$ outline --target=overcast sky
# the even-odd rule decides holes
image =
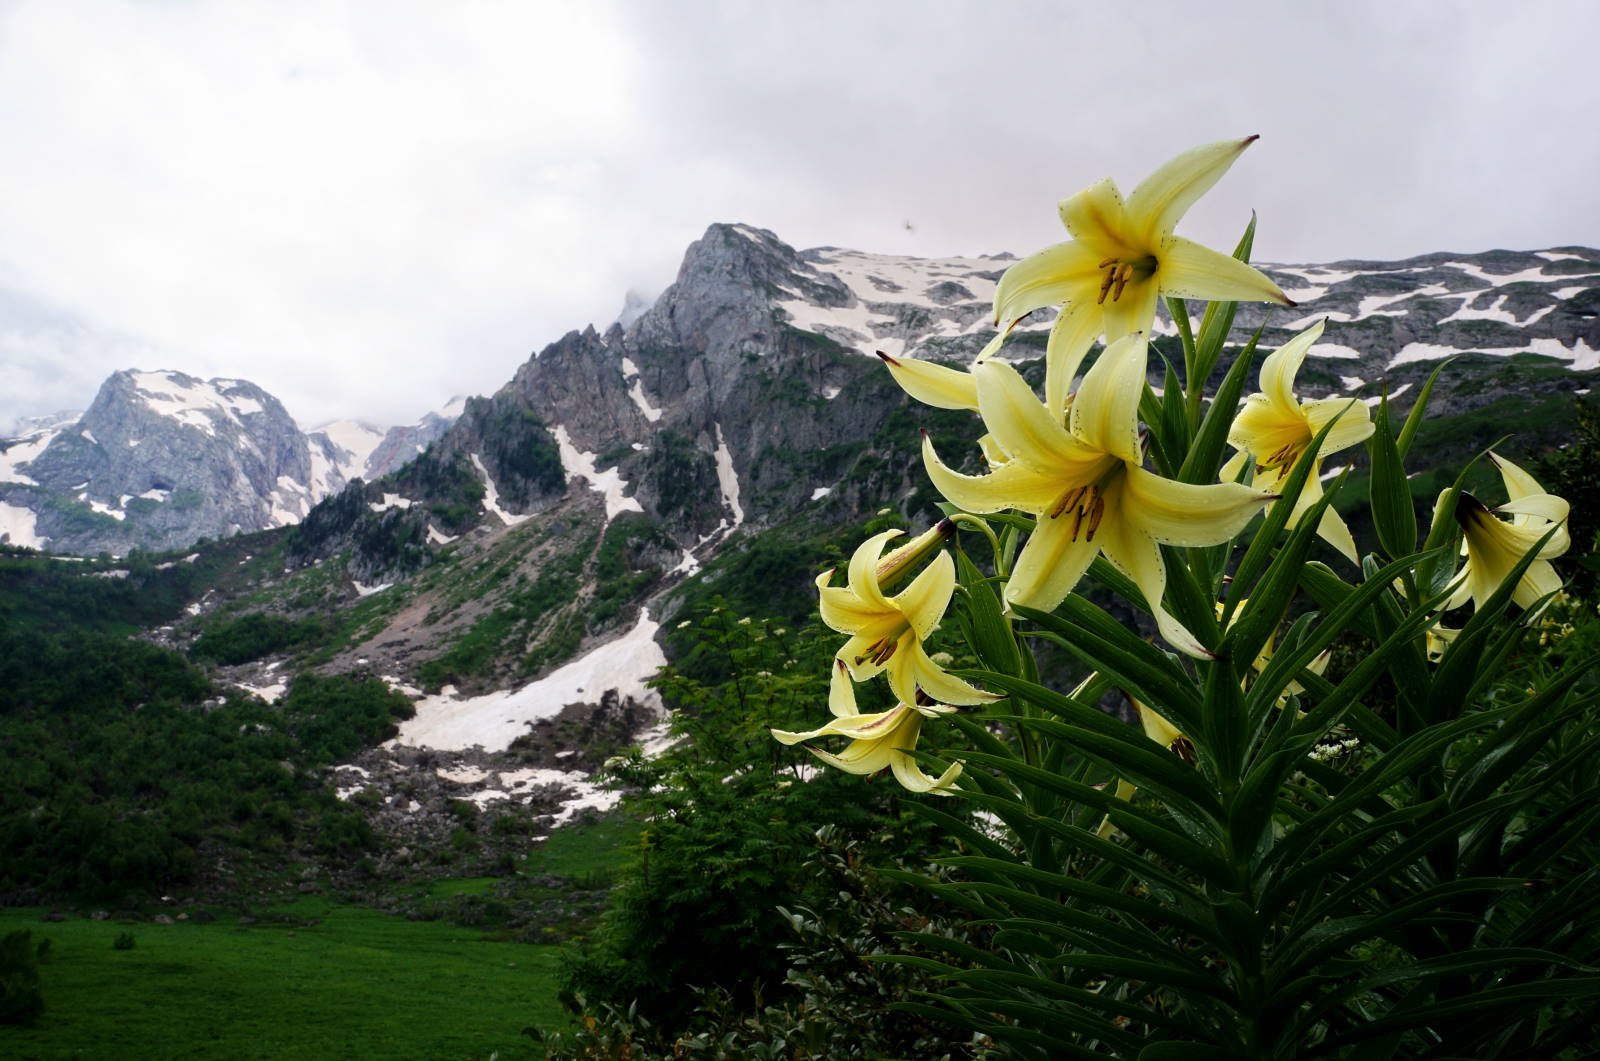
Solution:
[[[1159,162],[1196,143],[1256,133],[1263,137],[1181,225],[1182,234],[1228,246],[1258,209],[1257,261],[1302,262],[1600,243],[1600,3],[1502,1],[1289,3],[799,2],[272,2],[0,0],[0,432],[18,416],[86,406],[108,373],[132,366],[251,379],[278,396],[305,428],[339,417],[408,423],[456,393],[492,393],[535,350],[571,329],[614,320],[630,287],[654,294],[671,281],[686,245],[717,220],[758,224],[799,248],[826,244],[912,255],[1027,253],[1062,239],[1055,201],[1106,175],[1128,190]]]

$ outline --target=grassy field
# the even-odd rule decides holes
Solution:
[[[209,924],[99,921],[79,917],[44,923],[41,910],[0,910],[0,936],[22,928],[50,942],[50,961],[40,967],[46,1010],[35,1029],[0,1027],[0,1057],[8,1059],[316,1059],[542,1059],[542,1048],[522,1028],[564,1026],[567,1016],[558,1004],[558,947],[488,940],[485,932],[438,921],[413,921],[372,909],[337,905],[320,896],[273,908],[249,926],[230,913]],[[602,889],[638,849],[640,825],[616,815],[560,830],[530,850],[521,871],[531,876],[568,878],[575,886]],[[439,880],[425,890],[435,897],[486,895],[499,878]],[[112,943],[125,932],[136,940],[133,949],[116,950]]]
[[[556,948],[481,941],[475,932],[435,922],[414,922],[370,910],[330,906],[321,900],[283,907],[248,928],[227,917],[209,925],[79,920],[42,924],[38,911],[0,911],[0,935],[23,927],[51,941],[52,961],[41,967],[46,1011],[34,1029],[0,1028],[0,1055],[9,1058],[147,1058],[312,1059],[363,1058],[513,1059],[542,1057],[542,1049],[521,1028],[561,1024],[564,1017],[555,999]],[[114,950],[114,938],[127,931],[136,939],[133,950]]]

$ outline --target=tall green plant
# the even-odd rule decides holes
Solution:
[[[879,538],[858,549],[843,587],[820,579],[823,619],[849,639],[835,659],[834,722],[783,741],[850,738],[824,761],[863,774],[889,767],[907,788],[949,797],[916,805],[943,829],[953,881],[908,874],[992,933],[986,946],[910,932],[907,941],[949,957],[901,956],[944,984],[909,1008],[988,1038],[1016,1056],[1174,1058],[1581,1056],[1600,1048],[1600,913],[1582,901],[1600,873],[1600,751],[1594,657],[1545,667],[1531,626],[1560,585],[1551,561],[1565,551],[1567,503],[1496,455],[1508,500],[1491,509],[1456,482],[1420,522],[1406,481],[1405,454],[1423,423],[1431,379],[1403,423],[1354,401],[1299,399],[1293,376],[1323,327],[1299,335],[1260,364],[1260,391],[1243,397],[1256,340],[1239,352],[1208,405],[1203,386],[1222,359],[1235,299],[1288,303],[1268,278],[1246,265],[1253,226],[1231,260],[1172,235],[1175,222],[1249,144],[1249,140],[1198,148],[1166,164],[1124,200],[1107,180],[1061,204],[1072,239],[1016,264],[995,294],[1002,334],[969,374],[898,357],[889,366],[913,397],[983,416],[988,474],[958,475],[926,444],[924,461],[954,526],[977,533],[945,552],[925,537],[886,558]],[[1323,456],[1366,440],[1376,548],[1361,549],[1331,506],[1344,478],[1324,489]],[[1020,316],[1052,303],[1062,308],[1052,332],[1042,399],[993,355]],[[1159,393],[1147,384],[1147,342],[1158,297],[1174,316],[1185,374],[1167,365]],[[948,673],[921,647],[950,609],[982,668]],[[1065,652],[1088,676],[1068,693],[1041,682],[1033,650],[1043,642]],[[889,711],[860,715],[851,690],[885,673],[898,703]],[[916,748],[924,724],[963,739],[935,754]],[[1100,708],[1110,698],[1131,700],[1144,724],[1135,728]],[[1197,335],[1180,296],[1212,298]],[[1075,391],[1068,388],[1100,335],[1107,342]]]

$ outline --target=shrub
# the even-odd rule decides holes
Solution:
[[[19,930],[6,934],[0,941],[0,1025],[33,1026],[43,1011],[44,1003],[38,966],[42,957],[48,955],[49,939],[33,944],[30,930]]]

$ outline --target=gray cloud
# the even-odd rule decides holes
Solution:
[[[306,425],[338,416],[407,421],[456,392],[494,389],[530,351],[571,328],[610,320],[630,286],[655,291],[669,282],[685,245],[714,220],[756,223],[799,245],[836,244],[904,254],[1027,252],[1061,238],[1055,200],[1109,174],[1127,190],[1164,158],[1198,142],[1259,132],[1263,138],[1183,223],[1187,236],[1229,244],[1256,208],[1259,259],[1296,262],[1600,242],[1600,139],[1592,130],[1600,92],[1589,68],[1600,12],[1588,3],[1434,3],[1267,4],[865,3],[360,4],[55,4],[34,0],[0,8],[0,287],[0,419],[87,403],[99,378],[129,363],[251,378],[276,393]]]

